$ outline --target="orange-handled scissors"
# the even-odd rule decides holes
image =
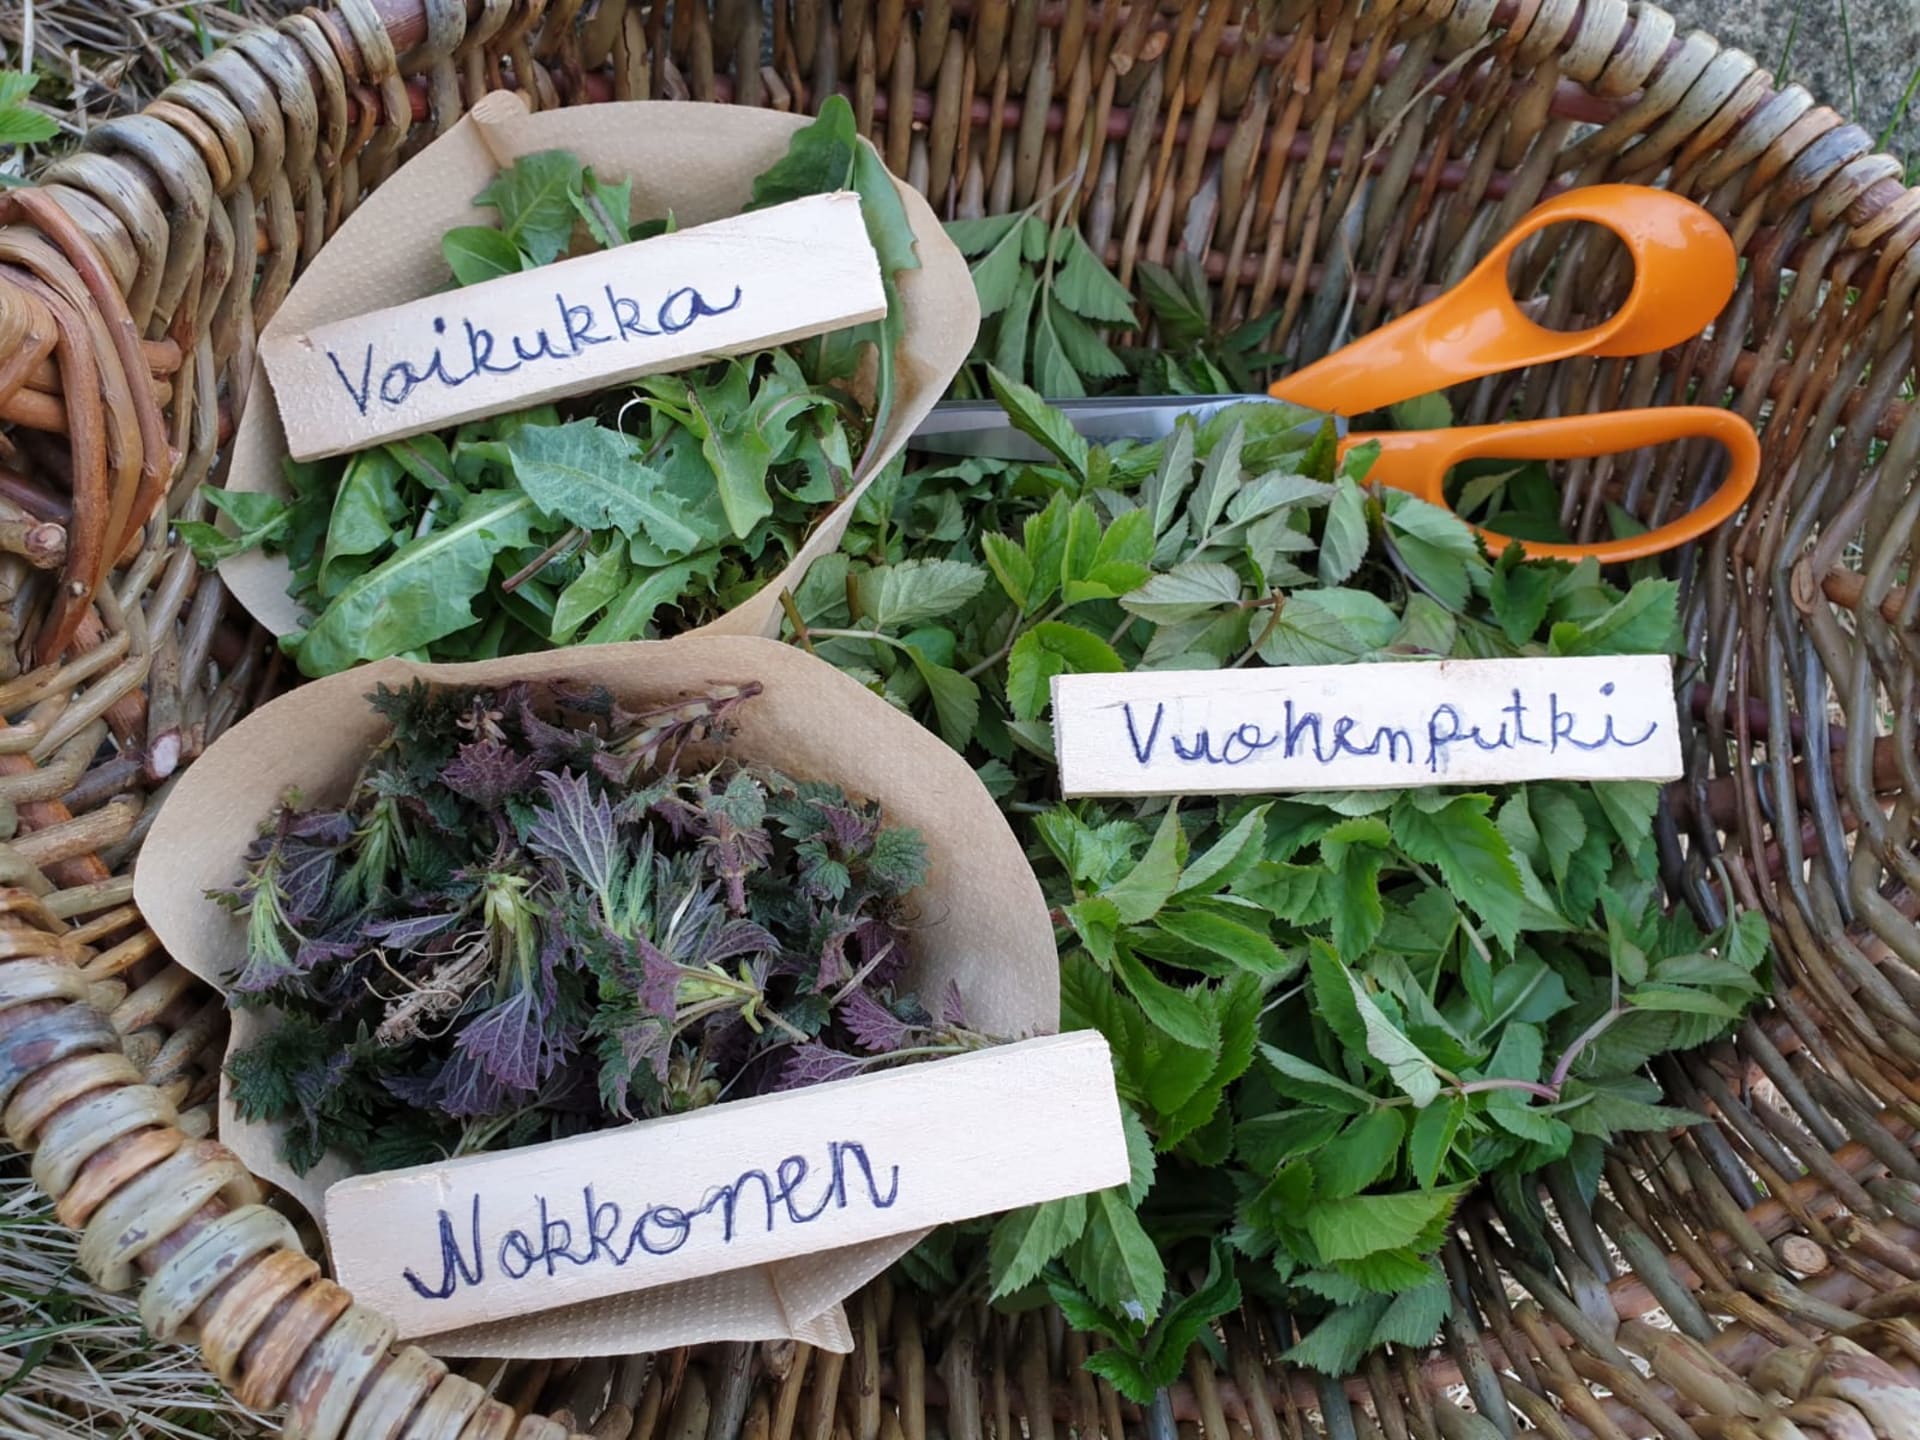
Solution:
[[[1674,440],[1709,437],[1727,450],[1726,475],[1714,493],[1689,513],[1637,536],[1589,544],[1522,543],[1528,555],[1621,562],[1669,550],[1698,537],[1733,515],[1754,488],[1761,454],[1752,426],[1730,411],[1705,406],[1675,406],[1430,431],[1346,433],[1345,419],[1480,377],[1580,355],[1629,356],[1665,349],[1698,335],[1726,305],[1736,284],[1736,253],[1724,228],[1697,204],[1662,190],[1607,184],[1569,192],[1537,206],[1458,284],[1436,299],[1270,387],[1271,399],[1331,414],[1341,433],[1341,450],[1376,442],[1382,451],[1368,478],[1445,507],[1444,480],[1454,466],[1472,459],[1555,460],[1595,457]],[[1543,228],[1569,221],[1593,221],[1619,236],[1635,265],[1631,291],[1614,316],[1586,330],[1566,332],[1544,328],[1523,313],[1511,292],[1506,271],[1514,249]],[[1160,439],[1182,414],[1203,416],[1249,399],[1243,396],[1121,397],[1058,403],[1088,439]],[[917,450],[1024,460],[1048,458],[991,402],[942,402],[910,442]],[[1495,554],[1509,538],[1480,530]]]

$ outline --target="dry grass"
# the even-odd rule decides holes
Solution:
[[[299,7],[291,0],[0,0],[0,69],[30,71],[39,77],[33,104],[59,124],[62,133],[49,148],[64,148],[105,118],[131,112],[187,68],[247,26]],[[30,167],[32,157],[15,154],[0,162],[0,168],[17,176]]]
[[[129,1298],[95,1291],[77,1267],[75,1235],[60,1225],[16,1158],[0,1161],[0,1435],[10,1440],[60,1440],[76,1436],[144,1437],[227,1437],[238,1440],[277,1434],[278,1426],[241,1409],[198,1364],[195,1351],[181,1345],[155,1345],[144,1333]],[[62,133],[45,148],[64,149],[104,119],[135,110],[202,56],[247,26],[296,7],[286,0],[0,0],[0,70],[28,70],[40,77],[32,103],[56,121]],[[0,158],[0,174],[27,174],[36,155],[15,153]]]
[[[72,1436],[202,1437],[244,1440],[276,1433],[278,1427],[241,1409],[198,1364],[195,1351],[181,1345],[156,1345],[146,1337],[129,1297],[106,1295],[94,1289],[76,1266],[76,1236],[59,1223],[17,1159],[0,1164],[0,1434],[11,1440],[61,1440]]]

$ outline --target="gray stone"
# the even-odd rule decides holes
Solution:
[[[1892,127],[1883,148],[1909,161],[1910,176],[1920,177],[1920,94],[1902,109],[1904,94],[1920,68],[1920,0],[1666,0],[1665,7],[1679,20],[1683,31],[1699,27],[1725,44],[1748,52],[1775,75],[1777,84],[1799,82],[1817,98],[1877,137]]]

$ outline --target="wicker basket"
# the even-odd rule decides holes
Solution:
[[[773,0],[770,30],[751,1],[343,0],[241,37],[139,115],[103,124],[31,189],[0,194],[0,749],[0,1117],[103,1284],[141,1291],[149,1328],[199,1342],[209,1368],[254,1407],[288,1406],[289,1432],[315,1436],[875,1440],[1121,1434],[1479,1440],[1508,1436],[1757,1440],[1920,1436],[1920,751],[1915,738],[1920,588],[1906,584],[1919,513],[1920,409],[1912,405],[1920,198],[1860,129],[1654,7],[1615,0],[1434,0],[1313,6],[1302,0]],[[512,85],[537,106],[605,98],[687,97],[807,109],[839,87],[889,162],[952,216],[1065,204],[1121,271],[1184,248],[1204,257],[1221,317],[1281,310],[1276,340],[1308,359],[1457,275],[1510,220],[1553,189],[1606,179],[1665,184],[1702,200],[1728,223],[1747,258],[1740,291],[1708,338],[1661,357],[1569,363],[1455,397],[1476,418],[1696,397],[1727,402],[1762,426],[1767,464],[1746,518],[1678,556],[1694,655],[1689,766],[1659,822],[1671,894],[1713,920],[1730,897],[1767,913],[1779,951],[1779,996],[1729,1043],[1663,1065],[1669,1094],[1717,1123],[1619,1147],[1592,1208],[1564,1174],[1542,1176],[1555,1226],[1548,1269],[1516,1254],[1490,1196],[1465,1211],[1444,1260],[1462,1303],[1435,1353],[1381,1353],[1342,1383],[1279,1366],[1289,1317],[1248,1309],[1144,1412],[1080,1368],[1090,1343],[1048,1312],[1005,1319],[964,1294],[934,1301],[876,1284],[856,1301],[853,1355],[736,1346],[666,1357],[451,1374],[330,1283],[209,1130],[225,1011],[164,956],[130,904],[129,861],[172,774],[282,678],[273,651],[236,625],[218,582],[168,539],[168,518],[195,517],[255,360],[254,334],[354,201],[486,88]],[[1605,249],[1568,236],[1517,275],[1552,323],[1580,323],[1621,280]],[[1667,454],[1575,476],[1568,518],[1590,524],[1605,493],[1671,511],[1705,478],[1697,455]]]

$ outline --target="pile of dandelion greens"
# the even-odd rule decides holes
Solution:
[[[282,642],[309,677],[394,655],[435,662],[476,660],[562,645],[664,637],[708,623],[753,595],[788,564],[814,525],[853,489],[892,410],[894,353],[905,327],[895,277],[920,265],[905,208],[878,157],[856,137],[851,107],[836,97],[792,141],[787,156],[753,182],[751,209],[841,190],[855,190],[882,268],[887,317],[792,345],[644,379],[575,403],[534,407],[330,459],[285,465],[288,495],[206,489],[224,524],[181,523],[178,532],[205,564],[258,548],[286,557],[308,626]],[[517,159],[476,197],[498,224],[455,227],[442,240],[453,284],[467,285],[668,231],[672,216],[632,223],[632,177],[613,184],[564,151],[545,151]]]

